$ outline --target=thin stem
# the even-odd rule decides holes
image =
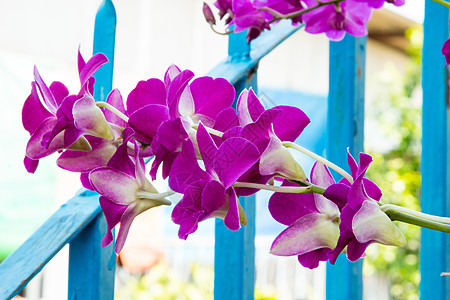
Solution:
[[[292,186],[276,186],[261,184],[246,182],[237,182],[232,186],[235,187],[239,187],[252,188],[272,191],[276,192],[287,193],[319,193],[323,194],[323,192],[325,189],[318,186],[312,185],[306,187],[300,186],[296,187]]]
[[[322,157],[298,145],[292,142],[286,141],[285,141],[281,143],[286,147],[295,149],[305,154],[329,167],[339,173],[351,183],[353,183],[353,179],[350,174],[349,174],[344,170],[338,166]]]
[[[427,220],[421,218],[410,214],[390,209],[384,211],[389,218],[393,221],[399,221],[410,224],[434,230],[443,232],[450,233],[450,224],[445,224],[438,222]]]
[[[446,1],[442,0],[432,0],[448,8],[450,8],[450,3]]]
[[[126,122],[128,122],[129,118],[124,114],[117,109],[111,105],[105,102],[96,102],[97,107],[103,107],[109,110],[115,114],[119,117]]]
[[[175,194],[175,192],[173,191],[169,191],[161,193],[154,193],[143,191],[138,191],[136,194],[138,198],[141,198],[153,200],[158,200],[162,204],[166,205],[170,205],[173,203],[172,202],[166,199],[163,199],[166,197]]]
[[[266,11],[270,13],[274,17],[269,23],[269,24],[282,19],[287,19],[294,18],[301,15],[309,12],[326,5],[333,4],[337,4],[343,1],[344,0],[331,0],[333,1],[320,2],[322,1],[317,1],[318,5],[304,9],[287,14],[282,14],[277,11],[272,9],[268,7],[264,7],[258,9],[261,11]]]
[[[392,210],[396,211],[401,212],[415,216],[419,218],[435,222],[443,223],[446,224],[450,224],[450,218],[446,217],[441,217],[423,213],[403,207],[391,204],[385,204],[381,206],[381,210],[385,212],[388,210]]]
[[[220,131],[214,129],[206,126],[204,126],[204,127],[208,133],[213,134],[211,135],[215,135],[219,137],[222,137],[224,133]],[[198,124],[195,124],[191,126],[193,129],[197,130],[198,128]]]
[[[209,23],[212,30],[214,32],[220,35],[224,35],[225,36],[230,34],[234,32],[235,31],[231,31],[221,32],[218,31],[214,28],[213,24]]]

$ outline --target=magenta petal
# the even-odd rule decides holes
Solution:
[[[114,140],[114,135],[110,125],[108,123],[101,109],[95,105],[95,100],[91,96],[85,95],[74,103],[72,111],[74,121],[74,125],[79,129],[84,131],[88,134],[99,137],[109,140]]]
[[[205,209],[207,213],[213,213],[223,207],[226,203],[225,192],[225,188],[218,181],[212,180],[205,187],[201,198],[202,202],[202,207]]]
[[[55,82],[52,82],[49,88],[54,97],[55,100],[58,106],[62,103],[63,99],[69,95],[69,92],[67,88],[63,83],[57,81],[53,81]]]
[[[235,88],[227,80],[222,78],[200,77],[192,81],[190,88],[195,104],[195,114],[200,114],[208,117],[214,120],[218,114],[224,109],[231,107],[235,97]]]
[[[29,158],[37,160],[53,153],[64,148],[63,141],[63,133],[60,134],[52,140],[48,148],[44,148],[40,145],[44,136],[50,134],[51,130],[55,125],[57,121],[55,117],[49,117],[43,121],[34,134],[30,138],[27,144],[26,150],[26,154]]]
[[[115,152],[117,148],[114,143],[108,141],[100,138],[92,137],[88,137],[88,141],[92,147],[92,151],[88,152],[78,151],[72,151],[68,150],[63,152],[60,156],[57,161],[57,165],[63,169],[68,170],[74,172],[88,172],[92,170],[97,167],[106,166],[108,162],[111,158]]]
[[[363,178],[364,189],[369,197],[377,201],[379,201],[380,200],[382,196],[382,192],[378,186],[373,182],[370,180],[366,178]]]
[[[179,102],[181,95],[189,81],[193,78],[194,74],[191,70],[184,70],[173,79],[168,90],[167,104],[169,108],[170,117],[173,119],[179,117],[179,113],[178,108]]]
[[[134,177],[120,171],[107,167],[99,167],[90,172],[89,177],[92,185],[97,192],[115,203],[123,205],[128,205],[138,199],[136,194],[139,190],[139,186]]]
[[[127,100],[127,111],[129,115],[130,115],[137,110],[147,105],[153,104],[162,105],[166,105],[166,89],[164,84],[160,79],[152,78],[146,81],[140,81],[134,89],[129,93]]]
[[[229,207],[227,214],[224,219],[224,223],[227,228],[234,231],[239,230],[240,226],[239,212],[238,205],[237,203],[238,199],[233,188],[230,188],[226,190],[226,195],[228,199]]]
[[[273,121],[280,115],[281,111],[275,108],[273,108],[263,112],[257,120],[247,125],[242,129],[241,136],[245,138],[250,141],[257,146],[258,150],[262,153],[266,148],[269,142],[270,138],[270,133],[272,133],[272,127]]]
[[[358,260],[359,259],[364,256],[364,253],[367,247],[372,243],[371,241],[364,243],[360,243],[355,239],[354,238],[347,246],[347,256],[349,260],[353,262]]]
[[[89,178],[89,173],[87,172],[83,173],[80,173],[80,180],[82,184],[83,187],[89,190],[95,191],[91,184]]]
[[[164,83],[166,87],[169,87],[172,81],[177,75],[181,73],[181,71],[176,65],[172,64],[167,70],[164,76]]]
[[[213,167],[213,162],[217,152],[217,147],[212,139],[210,135],[206,130],[202,123],[199,123],[198,129],[197,132],[197,141],[200,153],[205,166],[207,172],[210,173]]]
[[[41,93],[44,102],[47,107],[47,108],[52,114],[56,114],[57,108],[58,110],[58,105],[53,95],[50,90],[41,77],[36,67],[34,69],[34,75],[35,81]]]
[[[169,185],[171,189],[179,193],[183,193],[185,188],[195,182],[201,180],[210,181],[210,176],[198,166],[194,148],[193,144],[190,140],[186,140],[183,145],[183,148],[181,152],[177,157],[174,162],[172,166],[169,178]]]
[[[180,227],[178,233],[178,238],[186,240],[189,235],[197,230],[198,226],[199,219],[203,212],[196,212],[188,210],[184,210],[183,216],[180,222]]]
[[[126,128],[123,132],[123,143],[118,147],[116,151],[106,165],[109,167],[118,170],[127,174],[134,177],[135,175],[135,166],[128,154],[128,142],[134,133],[134,131],[130,128]]]
[[[237,115],[233,108],[230,107],[223,110],[217,115],[213,128],[222,132],[224,132],[232,128],[239,126],[239,121],[237,117]]]
[[[318,213],[310,213],[297,220],[279,235],[275,239],[271,247],[271,253],[276,255],[283,256],[301,255],[320,248],[333,248],[336,246],[339,236],[339,227],[331,221],[328,216]]]
[[[285,225],[290,225],[300,218],[305,215],[313,212],[317,212],[315,205],[314,198],[313,194],[308,193],[300,194],[278,193],[274,193],[270,198],[268,206],[270,213],[275,220]],[[298,186],[286,180],[283,182],[283,186]]]
[[[53,116],[42,104],[39,98],[37,91],[35,82],[32,82],[32,89],[30,94],[26,100],[23,107],[22,112],[22,123],[25,129],[31,134],[33,134],[44,120],[52,116]]]
[[[328,253],[332,250],[328,248],[321,248],[298,256],[298,260],[300,264],[304,267],[311,269],[317,268],[319,266],[319,262],[328,260]]]
[[[450,39],[448,39],[443,45],[441,52],[444,56],[445,57],[446,65],[444,66],[448,66],[450,62]]]
[[[240,124],[244,126],[257,120],[264,111],[264,108],[255,94],[252,89],[248,90],[244,89],[241,93],[238,100],[237,105],[237,114]]]
[[[106,100],[106,102],[114,107],[124,114],[126,114],[122,96],[118,89],[113,89],[115,90],[111,91]],[[104,109],[103,112],[107,121],[122,127],[124,128],[127,127],[127,123],[121,118],[114,113],[107,109]]]
[[[273,108],[281,111],[277,118],[273,122],[273,127],[275,133],[281,141],[294,141],[302,132],[306,126],[310,123],[310,119],[308,117],[303,111],[296,107],[288,106],[277,106]]]
[[[109,61],[103,53],[98,53],[94,55],[93,55],[89,60],[83,67],[79,74],[81,84],[82,88],[87,82],[92,75],[103,65]]]
[[[104,213],[107,223],[107,232],[102,240],[101,245],[103,248],[109,244],[113,241],[113,236],[111,230],[119,223],[122,216],[128,206],[126,205],[121,205],[111,201],[104,196],[100,196],[99,201],[101,207]]]
[[[136,134],[135,133],[136,138],[145,143],[151,144],[153,139],[156,135],[159,127],[162,123],[169,119],[169,114],[167,106],[161,105],[147,105],[133,112],[130,116],[129,121],[129,125],[135,130]]]
[[[124,212],[120,221],[120,228],[118,233],[116,242],[115,246],[115,250],[116,254],[119,254],[123,248],[124,245],[131,225],[134,219],[140,212],[136,211],[135,208],[136,207],[128,206],[126,210]]]
[[[311,171],[311,182],[316,185],[317,185],[326,189],[330,186],[335,183],[335,182],[330,172],[327,167],[323,164],[318,162],[316,162],[313,167]]]
[[[156,138],[157,142],[161,144],[170,151],[175,151],[179,152],[180,148],[183,143],[189,136],[184,128],[181,118],[177,118],[177,119],[165,121],[158,127]]]
[[[213,164],[215,170],[220,180],[227,190],[232,184],[233,184],[251,167],[259,160],[259,152],[255,145],[254,145],[246,139],[237,137],[228,139],[219,147]]]
[[[26,156],[25,155],[24,162],[25,167],[28,173],[34,173],[36,170],[38,166],[39,162],[39,160],[35,160],[30,158]]]
[[[347,199],[350,188],[348,185],[341,183],[335,183],[337,184],[333,184],[326,189],[323,195],[327,198],[334,202],[338,206],[341,211],[343,208],[347,203]]]

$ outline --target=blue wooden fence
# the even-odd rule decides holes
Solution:
[[[69,288],[68,299],[114,299],[114,287],[115,256],[112,245],[100,249],[100,242],[106,230],[105,220],[98,203],[98,195],[89,191],[83,191],[64,205],[37,230],[23,245],[0,264],[0,299],[9,299],[18,294],[26,285],[65,244],[70,243],[69,262]],[[431,1],[426,1],[423,58],[423,106],[422,209],[426,212],[450,216],[450,191],[447,187],[450,169],[448,129],[450,125],[449,107],[448,74],[440,49],[448,34],[448,10]],[[347,146],[355,157],[363,148],[364,116],[364,83],[366,38],[354,38],[348,35],[343,41],[330,43],[327,149],[327,157],[341,166],[347,166],[345,152]],[[227,231],[220,220],[216,222],[215,265],[215,299],[253,299],[254,291],[255,265],[254,261],[255,209],[254,197],[248,197],[242,201],[250,223],[238,232]],[[209,75],[215,77],[224,77],[234,84],[238,94],[243,88],[251,86],[256,90],[258,62],[269,52],[298,29],[291,26],[289,22],[281,22],[272,30],[263,34],[248,47],[244,34],[233,34],[229,36],[228,58],[212,70]],[[421,299],[450,299],[450,278],[439,276],[442,271],[450,271],[450,239],[447,235],[426,230],[422,231],[422,245],[420,255],[421,284],[420,289]],[[95,21],[94,52],[104,52],[111,61],[96,74],[96,99],[104,100],[112,86],[116,16],[112,0],[103,0]],[[362,260],[351,264],[342,255],[334,266],[327,265],[327,299],[362,299]]]

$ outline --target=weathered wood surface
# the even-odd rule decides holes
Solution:
[[[327,142],[326,151],[327,159],[349,171],[347,160],[347,147],[358,162],[358,154],[363,151],[364,129],[364,91],[365,59],[366,37],[355,38],[347,34],[341,42],[330,42],[329,65],[329,87],[327,121]],[[362,299],[362,260],[352,263],[342,253],[334,265],[327,264],[326,287],[326,296],[327,300],[350,299],[354,300]],[[332,172],[335,179],[339,180],[341,176],[335,172]]]
[[[0,299],[9,299],[18,294],[19,292],[46,264],[57,253],[100,213],[101,211],[98,201],[98,195],[88,197],[76,196],[63,205],[23,244],[0,264]]]

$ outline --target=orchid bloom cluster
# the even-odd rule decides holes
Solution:
[[[373,9],[381,9],[386,2],[398,6],[402,6],[406,0],[332,0],[328,1],[308,0],[217,0],[214,4],[218,11],[218,15],[221,20],[224,19],[224,24],[228,27],[226,34],[232,32],[241,32],[247,30],[247,41],[249,42],[259,36],[265,29],[270,30],[272,24],[282,19],[290,19],[293,25],[304,24],[306,32],[313,34],[325,33],[330,40],[338,41],[343,39],[346,33],[356,36],[363,36],[367,34],[367,30],[366,26],[371,16]],[[205,3],[203,7],[203,12],[206,20],[215,32],[216,19],[211,8]]]
[[[224,78],[197,77],[189,70],[181,70],[174,65],[169,67],[163,80],[155,78],[139,82],[124,102],[119,90],[112,90],[105,103],[93,99],[93,73],[108,61],[103,54],[96,54],[86,63],[79,52],[78,61],[80,88],[76,94],[70,94],[64,84],[56,81],[47,86],[35,67],[31,92],[24,105],[22,113],[23,125],[31,136],[26,147],[25,166],[28,172],[35,173],[40,159],[54,153],[58,153],[57,165],[66,170],[79,173],[83,186],[100,194],[99,202],[107,220],[107,232],[102,241],[102,247],[113,241],[113,228],[120,223],[115,250],[117,254],[122,250],[131,224],[137,215],[153,207],[173,204],[166,198],[176,192],[182,194],[182,198],[173,208],[172,221],[179,225],[179,238],[185,239],[197,230],[200,222],[210,218],[221,218],[228,229],[236,231],[248,222],[238,197],[251,195],[262,189],[274,191],[269,202],[269,211],[275,220],[288,227],[275,238],[270,253],[282,256],[296,256],[304,267],[316,268],[321,260],[335,262],[340,253],[346,253],[349,260],[354,261],[362,257],[368,245],[375,242],[387,245],[403,246],[406,242],[402,233],[393,223],[388,213],[393,207],[380,205],[381,190],[364,175],[371,162],[370,155],[360,153],[359,164],[348,153],[349,174],[337,166],[294,143],[310,121],[306,114],[297,107],[281,106],[265,109],[252,89],[242,91],[238,98],[236,108],[231,108],[235,98],[235,88]],[[302,168],[294,158],[289,148],[303,152],[317,160],[308,179]],[[167,180],[171,190],[158,192],[152,183],[158,172]],[[335,182],[327,166],[344,175],[342,180]]]

